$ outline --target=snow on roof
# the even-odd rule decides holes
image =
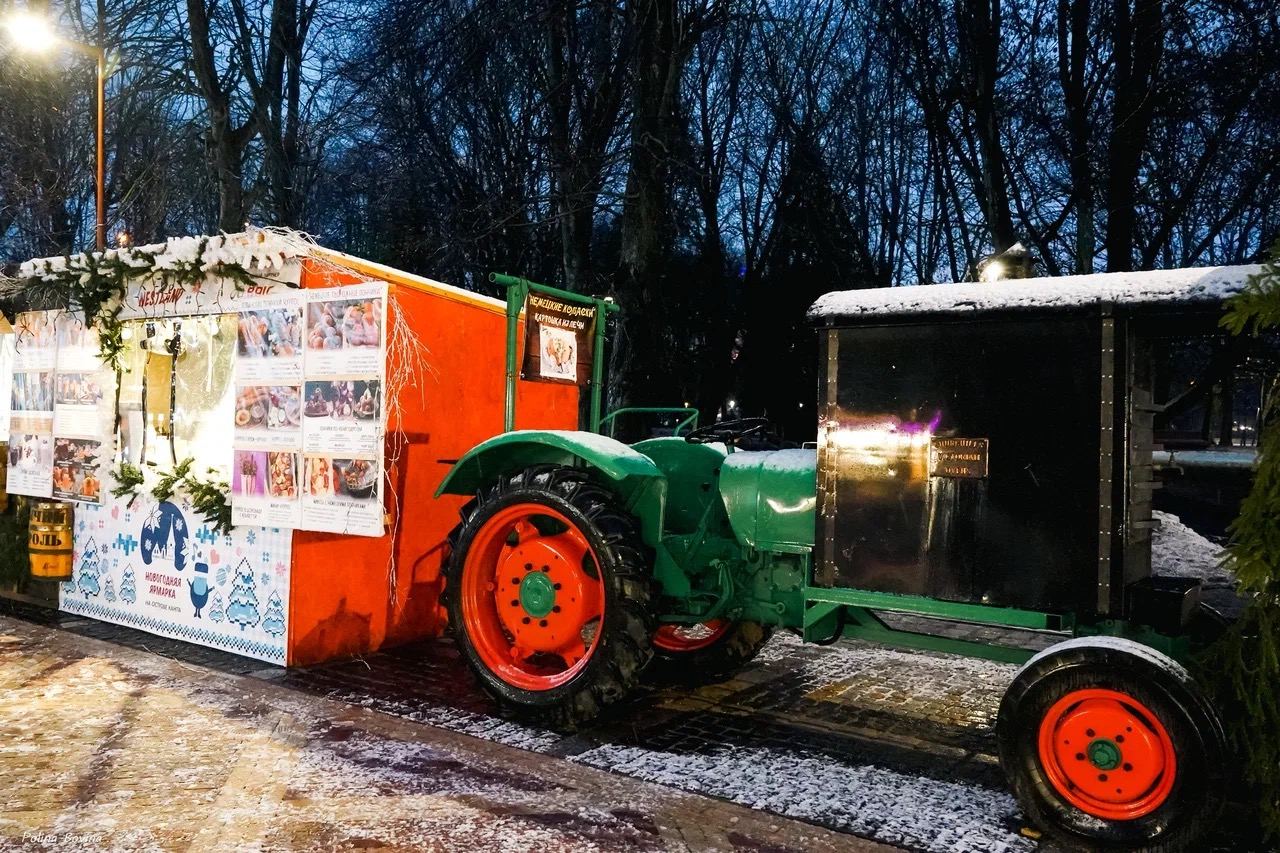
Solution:
[[[1087,307],[1108,302],[1146,305],[1216,303],[1242,290],[1249,277],[1262,271],[1259,265],[1246,265],[1034,278],[975,283],[955,283],[828,292],[817,300],[807,314],[812,321],[824,322],[868,316],[904,316],[930,314],[971,314],[1000,311],[1055,310]]]

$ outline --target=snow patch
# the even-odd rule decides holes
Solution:
[[[976,283],[958,283],[865,289],[828,293],[819,298],[808,312],[812,320],[834,320],[869,315],[909,315],[942,313],[971,314],[990,311],[1088,307],[1108,302],[1128,304],[1217,303],[1243,290],[1249,277],[1263,271],[1260,265],[1247,265],[1035,278]]]
[[[1200,580],[1205,588],[1234,588],[1235,579],[1231,572],[1222,565],[1225,550],[1186,525],[1176,516],[1166,512],[1154,511],[1151,516],[1161,524],[1153,533],[1152,544],[1152,571],[1154,575],[1170,577],[1191,578]]]
[[[837,828],[879,841],[923,851],[1000,853],[1035,849],[1035,844],[1007,830],[1019,818],[1016,803],[1010,793],[970,785],[921,778],[870,765],[849,765],[799,752],[781,752],[769,749],[728,749],[711,753],[679,754],[608,744],[575,756],[571,761],[690,791],[724,798],[751,807]]]

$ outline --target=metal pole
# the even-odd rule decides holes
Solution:
[[[527,286],[520,280],[507,285],[507,302],[506,306],[507,324],[506,361],[506,382],[504,406],[504,431],[509,432],[515,430],[517,376],[518,364],[518,319],[527,291]]]
[[[105,171],[105,106],[106,56],[101,41],[102,21],[99,17],[99,31],[100,42],[96,49],[97,69],[97,113],[96,136],[96,247],[99,252],[105,251],[106,245]]]
[[[596,433],[601,433],[603,364],[608,312],[604,300],[596,299],[595,338],[593,352],[591,400],[590,409],[590,431]]]

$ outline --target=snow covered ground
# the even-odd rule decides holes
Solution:
[[[1234,584],[1233,575],[1221,565],[1224,552],[1222,548],[1183,523],[1177,516],[1165,512],[1155,511],[1152,516],[1161,525],[1153,532],[1152,545],[1152,572],[1157,575],[1199,579],[1206,589],[1231,588]]]

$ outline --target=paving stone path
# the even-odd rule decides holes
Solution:
[[[224,672],[0,615],[0,850],[232,850],[577,851],[612,850],[876,851],[887,847],[732,804],[400,719],[282,687],[267,680]]]
[[[265,727],[280,703],[326,702],[326,707],[398,727],[396,736],[418,744],[463,734],[487,742],[494,775],[508,767],[534,766],[538,779],[564,781],[589,770],[624,787],[639,780],[752,808],[732,815],[706,813],[687,825],[656,804],[638,809],[650,823],[615,816],[609,803],[570,796],[554,810],[544,804],[526,807],[518,827],[543,827],[547,820],[528,817],[540,808],[555,814],[578,813],[590,828],[547,849],[578,849],[574,844],[600,844],[611,849],[648,849],[647,843],[674,849],[825,849],[862,849],[863,839],[918,851],[1027,851],[1050,848],[1031,839],[995,758],[993,724],[1001,695],[1016,671],[1014,666],[940,654],[908,652],[845,640],[829,648],[803,644],[790,635],[778,634],[751,666],[731,680],[695,688],[654,685],[589,729],[568,735],[528,727],[507,718],[478,690],[449,639],[422,642],[345,662],[287,670],[127,629],[47,611],[17,610],[0,602],[23,618],[57,625],[61,636],[102,638],[146,652],[139,658],[230,679],[250,698],[260,686],[270,699],[249,698],[217,713]],[[384,762],[343,724],[291,730],[302,755],[338,755],[350,740],[362,749],[356,765],[384,765],[396,774],[378,783],[384,797],[402,785],[401,776],[421,786],[454,759],[408,750]],[[1041,648],[1059,639],[1051,635],[958,625],[944,629],[953,636]],[[387,835],[350,836],[346,816],[321,813],[321,848],[384,844]],[[203,753],[207,726],[182,727],[181,741],[199,758]],[[297,801],[324,804],[331,796],[323,786],[305,781]],[[198,788],[205,775],[177,762],[174,772],[189,774],[169,794],[181,801],[186,779]],[[1215,838],[1212,850],[1246,850],[1227,828]],[[510,804],[481,809],[480,825],[494,814],[507,820]],[[765,836],[744,835],[745,814],[765,830]],[[927,623],[898,619],[900,627],[924,628]],[[83,825],[58,811],[62,827]],[[281,849],[305,845],[285,838]],[[558,828],[577,832],[578,820]],[[430,796],[462,796],[451,789]]]

